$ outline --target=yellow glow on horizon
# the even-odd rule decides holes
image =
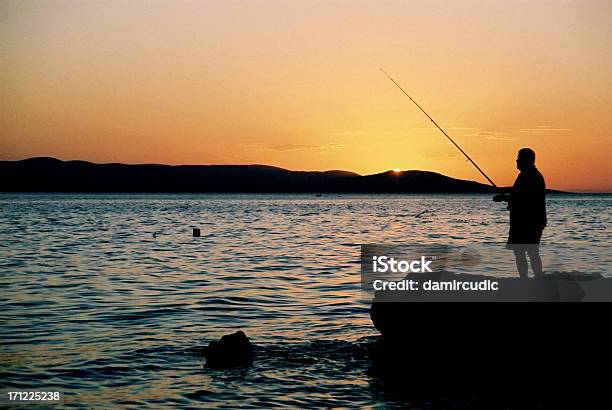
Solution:
[[[518,149],[531,146],[537,153],[536,163],[551,189],[612,191],[612,169],[609,165],[612,94],[612,65],[607,46],[612,35],[612,3],[606,0],[542,2],[443,2],[386,0],[289,2],[280,0],[181,2],[125,0],[88,2],[51,0],[43,2],[0,2],[0,47],[3,55],[0,82],[0,161],[42,156],[103,162],[189,164],[266,164],[294,170],[345,170],[365,174],[385,172],[391,163],[402,169],[428,170],[463,179],[487,182],[431,123],[377,68],[381,64],[482,168],[500,186],[511,185],[517,174],[514,162]]]
[[[403,171],[399,168],[395,168],[391,170],[395,173],[400,173]]]

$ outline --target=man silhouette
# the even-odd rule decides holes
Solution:
[[[535,166],[535,152],[527,147],[518,151],[516,163],[520,172],[509,194],[496,195],[493,200],[497,202],[504,201],[508,202],[508,208],[510,212],[510,227],[507,248],[513,250],[515,257],[517,270],[521,278],[528,278],[527,253],[535,277],[542,276],[542,264],[539,252],[539,244],[543,230],[547,223],[545,199],[545,182],[543,177]]]

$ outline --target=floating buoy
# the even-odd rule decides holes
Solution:
[[[193,237],[200,237],[201,235],[200,229],[198,228],[193,228]]]

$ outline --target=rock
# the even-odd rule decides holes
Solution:
[[[219,341],[211,341],[204,354],[207,360],[206,367],[215,368],[224,368],[247,367],[253,362],[253,351],[251,343],[244,332],[240,331],[231,334],[222,336]]]

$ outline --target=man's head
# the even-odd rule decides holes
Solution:
[[[523,148],[518,151],[518,155],[516,161],[517,167],[520,171],[526,169],[535,165],[535,153],[532,149],[528,148]]]

